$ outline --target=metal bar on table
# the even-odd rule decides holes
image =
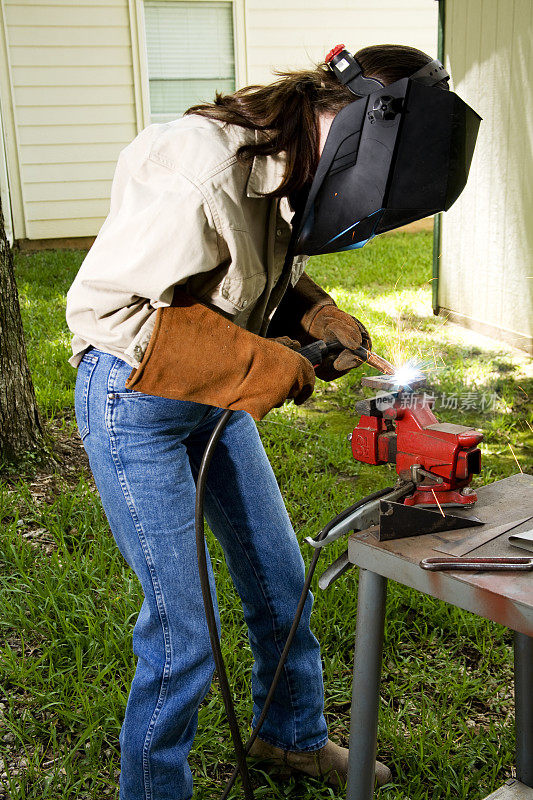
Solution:
[[[515,631],[514,636],[515,693],[516,756],[516,776],[519,781],[528,786],[533,788],[533,638]]]
[[[460,556],[469,555],[475,550],[492,540],[532,519],[532,515],[514,521],[493,527],[486,527],[482,530],[474,533],[470,532],[467,536],[442,545],[433,549],[452,555]]]
[[[354,667],[351,712],[347,793],[347,800],[371,800],[374,790],[377,729],[378,723],[381,667],[385,618],[387,579],[368,570],[360,569],[359,579]]]

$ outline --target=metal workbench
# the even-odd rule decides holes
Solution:
[[[424,558],[442,556],[457,549],[468,550],[470,540],[474,546],[481,530],[488,538],[491,530],[533,514],[533,475],[518,474],[480,488],[474,513],[484,522],[484,526],[437,534],[379,542],[373,534],[373,528],[350,536],[348,549],[350,562],[360,567],[350,735],[350,749],[347,800],[371,800],[374,789],[374,772],[387,582],[391,579],[510,628],[514,631],[516,748],[516,780],[510,781],[490,796],[491,800],[533,800],[533,572],[433,572],[420,569],[419,562]],[[528,556],[527,550],[519,550],[508,542],[509,535],[533,527],[531,520],[474,548],[472,556]]]

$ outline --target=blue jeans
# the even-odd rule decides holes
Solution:
[[[121,755],[120,800],[187,800],[192,797],[192,776],[186,760],[197,728],[197,711],[210,686],[214,670],[198,575],[194,525],[195,479],[203,451],[221,410],[210,406],[156,397],[124,389],[130,366],[115,356],[93,349],[86,353],[78,369],[75,404],[78,425],[113,535],[120,550],[142,585],[144,599],[133,632],[133,650],[138,659],[120,735]],[[242,602],[254,659],[252,682],[254,720],[259,715],[297,606],[304,579],[304,564],[282,497],[251,416],[235,411],[218,445],[209,473],[205,503],[206,519],[223,549],[231,576]],[[284,749],[312,751],[323,746],[328,739],[323,712],[323,688],[319,645],[309,628],[312,601],[310,596],[275,696],[260,737]],[[210,575],[213,598],[215,590],[211,564]]]

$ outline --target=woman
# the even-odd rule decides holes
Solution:
[[[303,562],[282,498],[253,421],[290,397],[300,404],[312,393],[315,375],[309,363],[293,349],[294,342],[336,337],[346,348],[317,374],[329,380],[361,363],[352,351],[371,340],[362,324],[336,307],[335,302],[303,273],[305,258],[285,264],[293,211],[305,198],[334,115],[355,98],[323,64],[314,70],[286,73],[273,85],[247,88],[191,110],[173,123],[149,126],[121,153],[113,183],[110,213],[68,293],[67,319],[74,336],[72,364],[77,367],[76,406],[77,422],[111,529],[122,554],[141,582],[145,597],[133,633],[133,648],[138,660],[121,732],[120,800],[186,800],[192,796],[192,777],[186,761],[197,726],[197,711],[211,684],[213,666],[197,571],[194,529],[195,478],[206,442],[224,407],[236,408],[214,455],[206,496],[206,517],[221,545],[243,606],[254,660],[252,683],[255,719],[259,715],[294,614],[303,583]],[[319,644],[308,627],[313,600],[309,599],[277,692],[253,753],[337,784],[346,778],[347,750],[329,742],[323,712],[323,691]],[[387,85],[414,72],[431,59],[420,51],[400,46],[373,46],[355,54],[365,74]],[[377,782],[387,782],[391,771],[377,762]],[[274,315],[283,297],[283,314]]]

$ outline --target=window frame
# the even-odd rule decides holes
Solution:
[[[144,0],[128,0],[129,6],[132,44],[133,78],[136,112],[137,132],[151,124],[148,68],[144,11]],[[235,62],[235,87],[239,88],[247,84],[247,68],[245,26],[245,0],[226,0],[232,4],[233,31]],[[173,2],[195,2],[199,4],[210,0],[169,0]]]

